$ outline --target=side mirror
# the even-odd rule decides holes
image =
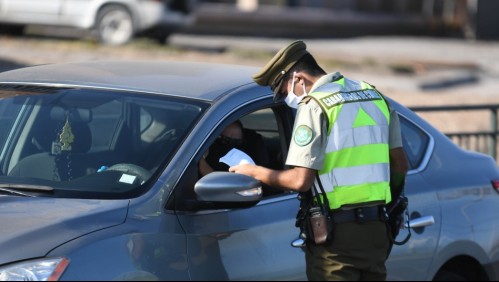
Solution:
[[[262,186],[260,182],[253,178],[245,175],[228,172],[213,172],[200,179],[195,185],[194,190],[198,201],[212,204],[216,208],[230,208],[245,207],[254,205],[262,199]]]

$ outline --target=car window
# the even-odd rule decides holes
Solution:
[[[427,150],[430,139],[427,133],[408,120],[404,117],[400,116],[401,129],[404,149],[406,153],[409,163],[410,169],[417,169],[421,164],[423,160]]]
[[[268,156],[269,160],[265,166],[274,169],[282,169],[283,167],[282,142],[276,117],[272,109],[264,109],[252,113],[245,116],[240,119],[245,129],[251,130],[262,136],[265,147],[265,152]]]
[[[250,148],[243,146],[239,148],[252,157],[256,164],[275,169],[284,169],[284,161],[283,157],[287,149],[292,123],[288,124],[283,124],[281,116],[288,112],[282,110],[282,106],[275,108],[270,108],[260,109],[244,115],[238,116],[233,116],[221,123],[220,128],[215,129],[213,136],[209,137],[203,147],[210,148],[191,163],[182,177],[174,189],[175,196],[170,198],[170,201],[166,205],[166,209],[185,210],[211,209],[216,208],[208,203],[202,203],[197,200],[194,191],[194,187],[197,181],[203,177],[200,166],[200,159],[209,157],[206,153],[212,151],[213,145],[220,134],[227,126],[239,121],[243,127],[245,134],[246,141]],[[286,194],[283,190],[269,186],[263,184],[263,197],[268,198]],[[228,170],[227,164],[224,169]]]
[[[120,122],[123,122],[123,103],[117,100],[113,100],[93,108],[92,111],[93,118],[89,125],[92,129],[92,132],[98,132],[98,134],[92,134],[92,146],[91,150],[96,151],[100,151],[108,149],[113,143],[114,138],[116,134],[115,130],[119,128]]]
[[[3,132],[2,156],[0,160],[3,175],[0,179],[0,183],[16,183],[54,187],[54,195],[64,197],[103,198],[125,198],[143,193],[146,189],[139,189],[168,163],[184,139],[207,107],[204,103],[185,99],[169,98],[162,96],[113,91],[74,89],[65,89],[41,92],[33,91],[26,95],[6,95],[0,101],[0,120]]]
[[[244,116],[239,119],[243,125],[245,129],[251,131],[261,137],[259,138],[251,137],[250,133],[246,137],[249,143],[258,148],[258,151],[266,156],[264,163],[257,164],[271,169],[280,170],[284,168],[284,152],[286,152],[287,144],[286,138],[283,132],[282,126],[279,122],[277,111],[271,108],[258,110]],[[283,190],[263,184],[262,189],[263,187],[263,197],[271,197],[283,194]]]
[[[3,113],[0,116],[0,146],[4,147],[4,145],[10,132],[17,117],[22,108],[21,106],[13,103],[13,99],[8,101],[0,104],[0,113]]]

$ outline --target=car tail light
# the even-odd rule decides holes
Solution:
[[[495,191],[499,193],[499,180],[492,180],[492,187],[493,187]]]

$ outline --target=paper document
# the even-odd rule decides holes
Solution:
[[[242,151],[241,151],[237,149],[233,149],[224,156],[218,161],[225,163],[229,166],[233,166],[243,164],[255,164],[251,157]]]

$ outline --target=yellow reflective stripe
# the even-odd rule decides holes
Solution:
[[[327,196],[330,207],[330,209],[335,209],[339,208],[343,205],[349,205],[372,202],[379,201],[383,201],[388,204],[391,200],[391,197],[389,185],[389,182],[379,182],[377,183],[372,183],[349,186],[343,186],[335,187],[333,192],[327,193]]]
[[[323,168],[320,172],[321,174],[329,172],[335,167],[347,167],[383,163],[389,163],[389,146],[386,144],[368,144],[370,145],[365,145],[348,148],[343,149],[336,152],[331,152],[326,154],[325,159],[325,163]]]

